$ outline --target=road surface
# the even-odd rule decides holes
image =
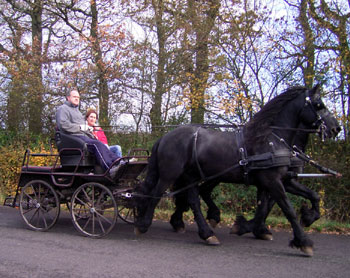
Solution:
[[[238,236],[229,234],[229,228],[220,228],[215,231],[222,244],[218,246],[206,246],[197,234],[197,229],[195,225],[189,225],[185,234],[174,233],[167,222],[155,221],[148,232],[137,238],[133,233],[133,226],[126,224],[119,220],[111,233],[102,239],[94,239],[83,237],[75,230],[68,213],[63,213],[55,226],[49,232],[35,232],[27,229],[17,209],[0,206],[0,278],[7,278],[61,278],[146,277],[202,278],[225,277],[245,277],[249,278],[262,277],[274,278],[289,277],[316,277],[320,278],[345,277],[350,277],[350,236],[342,236],[313,233],[310,237],[315,245],[313,258],[306,257],[298,250],[289,248],[288,243],[292,236],[288,231],[274,231],[274,241],[255,240],[252,235]]]

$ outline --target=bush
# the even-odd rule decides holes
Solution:
[[[22,148],[19,148],[15,146],[10,146],[6,147],[1,147],[0,150],[1,154],[0,159],[0,183],[1,187],[0,188],[0,192],[2,196],[7,196],[14,195],[16,189],[21,166],[24,152]]]
[[[7,196],[12,196],[15,194],[19,177],[21,167],[23,162],[24,154],[27,148],[27,145],[31,148],[31,152],[36,153],[41,153],[50,154],[50,146],[39,141],[42,139],[33,140],[31,144],[27,144],[24,139],[10,142],[7,139],[12,137],[7,135],[5,136],[0,137],[1,144],[0,149],[1,156],[0,157],[0,200]],[[53,162],[52,157],[32,157],[30,161],[30,165],[45,166],[52,165]],[[43,142],[48,142],[48,140],[43,140]]]
[[[341,178],[332,177],[323,179],[311,180],[305,182],[305,184],[321,193],[323,209],[326,217],[332,220],[343,221],[349,221],[350,217],[349,213],[350,207],[350,173],[349,168],[350,164],[350,160],[349,156],[350,146],[349,142],[341,141],[327,141],[326,143],[322,143],[318,140],[314,140],[310,146],[309,152],[312,157],[322,165],[343,174]],[[308,166],[308,170],[315,172],[309,168]]]

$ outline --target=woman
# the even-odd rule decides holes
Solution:
[[[108,143],[107,138],[102,128],[98,126],[96,126],[96,122],[98,118],[98,115],[95,109],[89,109],[87,112],[85,117],[88,125],[92,127],[93,127],[93,133],[96,138],[107,146],[113,152],[119,157],[122,157],[122,153],[121,148],[119,145],[108,146]]]

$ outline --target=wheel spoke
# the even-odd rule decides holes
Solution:
[[[36,208],[34,213],[31,217],[29,221],[31,224],[34,217],[35,217],[38,211],[38,209]]]
[[[102,232],[105,233],[105,230],[103,224],[102,225],[100,217],[97,217],[99,223],[101,228]]]
[[[46,208],[40,207],[40,210],[43,212],[41,213],[47,215],[48,219],[49,217],[51,221],[52,220],[55,219],[51,216],[50,211],[45,209]],[[46,220],[44,216],[44,220],[46,224]],[[47,224],[46,225],[47,227]]]
[[[32,211],[33,210],[37,209],[33,207],[29,209],[28,209],[24,212],[22,213],[25,214],[26,214]]]
[[[31,197],[33,196],[31,196],[26,192],[23,193],[31,200],[35,200]]]
[[[49,213],[45,213],[45,212],[40,206],[39,211],[43,212],[41,213],[42,215],[42,217],[46,230],[48,226],[47,223],[45,215],[46,214],[50,217],[51,217]]]
[[[107,222],[107,223],[112,224],[112,222],[107,218],[103,215],[96,211],[96,215],[98,216]]]
[[[104,191],[102,191],[99,196],[97,200],[96,201],[96,206],[99,206],[101,204],[102,196],[103,198],[106,194],[106,192]]]
[[[78,197],[75,198],[81,203],[81,204],[86,206],[90,208],[92,207],[87,203],[86,203]]]
[[[82,189],[82,190],[84,194],[88,200],[88,202],[92,203],[92,202],[89,195],[88,194],[85,190],[86,189]]]
[[[83,225],[83,230],[85,230],[91,219],[91,215],[89,218],[88,216],[88,219],[84,226]]]
[[[37,195],[37,193],[34,187],[33,186],[32,184],[31,187],[34,194],[36,200],[38,198]]]

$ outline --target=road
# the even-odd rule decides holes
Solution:
[[[168,223],[155,221],[148,232],[137,238],[133,233],[133,226],[119,221],[112,232],[103,239],[93,239],[80,236],[73,226],[67,213],[62,213],[57,224],[49,232],[35,232],[27,229],[17,209],[0,206],[0,278],[7,278],[49,278],[132,277],[159,277],[194,278],[231,277],[246,278],[265,277],[273,278],[288,277],[316,277],[320,278],[349,277],[350,269],[350,236],[339,236],[314,233],[309,235],[315,244],[314,257],[306,257],[298,250],[289,248],[288,243],[292,236],[288,231],[274,231],[274,241],[255,240],[252,235],[238,236],[229,234],[229,228],[222,228],[216,229],[216,233],[222,244],[218,246],[207,246],[198,238],[196,225],[188,225],[185,234],[178,234],[173,232]]]

